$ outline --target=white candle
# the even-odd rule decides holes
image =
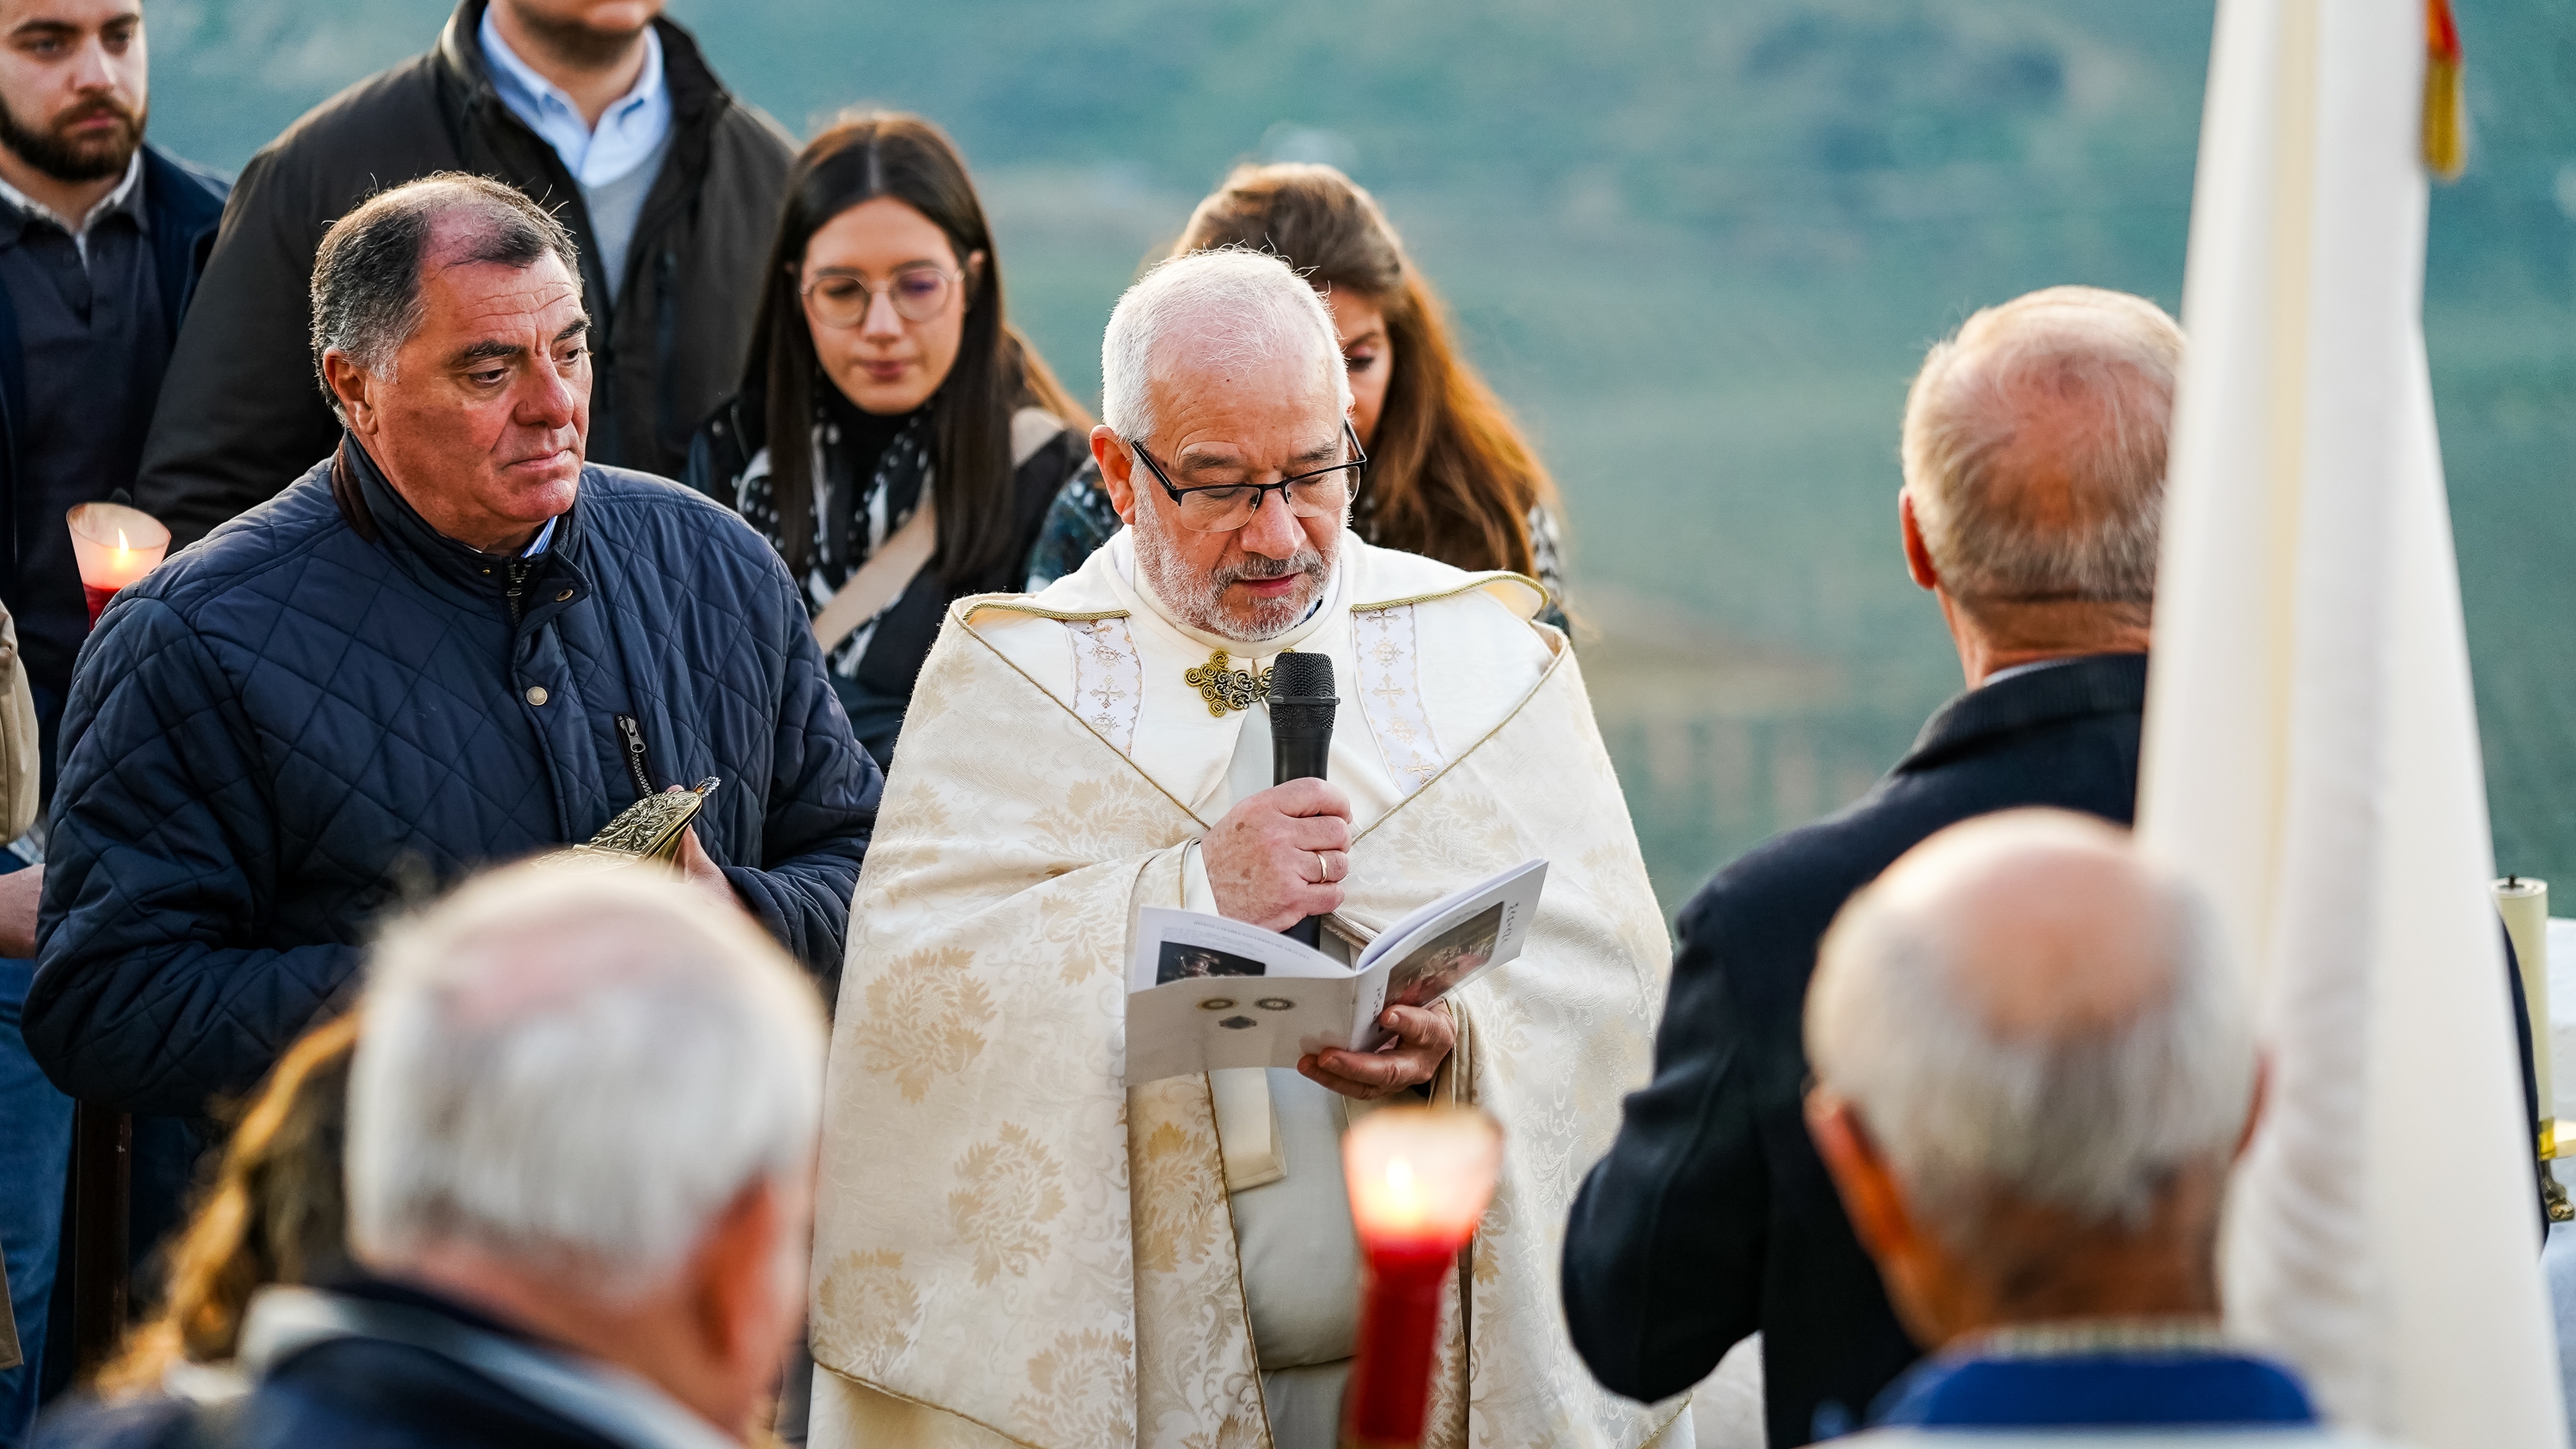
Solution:
[[[2493,883],[2494,897],[2514,948],[2525,991],[2542,1124],[2539,1148],[2544,1156],[2556,1156],[2552,1060],[2550,1047],[2549,966],[2547,946],[2548,882],[2536,878],[2510,876]]]

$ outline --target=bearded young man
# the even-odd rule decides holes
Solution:
[[[1565,637],[1531,620],[1546,600],[1535,584],[1367,546],[1346,529],[1361,459],[1346,423],[1350,395],[1332,320],[1313,291],[1277,258],[1226,250],[1163,262],[1121,299],[1104,338],[1105,417],[1091,444],[1126,529],[1042,594],[961,600],[924,668],[855,914],[829,1082],[811,1341],[816,1362],[814,1444],[1330,1446],[1353,1345],[1359,1270],[1337,1139],[1361,1103],[1404,1096],[1478,1105],[1502,1121],[1509,1146],[1497,1201],[1452,1283],[1427,1444],[1526,1442],[1632,1449],[1678,1421],[1680,1404],[1628,1405],[1597,1389],[1576,1358],[1553,1302],[1553,1266],[1576,1167],[1608,1143],[1620,1093],[1642,1079],[1667,938]],[[1431,1009],[1390,1008],[1391,1050],[1312,1055],[1298,1066],[1124,1083],[1125,962],[1137,906],[1186,906],[1274,930],[1328,912],[1365,938],[1425,904],[1536,855],[1552,863],[1526,953]],[[1275,786],[1260,671],[1289,648],[1332,657],[1342,696],[1326,779]]]
[[[67,509],[130,489],[177,331],[224,203],[225,185],[143,142],[149,98],[145,21],[137,0],[0,0],[0,588],[30,683],[49,784],[54,731],[88,620],[64,518]],[[21,867],[42,853],[32,843],[0,855],[0,1004],[0,1218],[0,1241],[24,1362],[0,1373],[0,1447],[17,1443],[31,1421],[42,1372],[73,1108],[31,1061],[16,1025],[32,978],[41,865]]]
[[[736,387],[794,144],[773,121],[728,93],[687,30],[662,17],[665,0],[461,0],[429,51],[357,83],[300,118],[246,166],[206,271],[204,299],[179,343],[171,390],[153,424],[135,497],[185,544],[269,497],[337,445],[339,426],[304,379],[308,281],[326,228],[378,189],[454,170],[497,178],[557,213],[578,244],[577,276],[594,320],[597,375],[590,454],[595,462],[676,478],[695,427]]]

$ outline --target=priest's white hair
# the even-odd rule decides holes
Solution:
[[[1337,416],[1349,410],[1351,393],[1337,330],[1329,310],[1314,289],[1281,258],[1235,245],[1166,259],[1151,268],[1123,294],[1112,313],[1103,340],[1103,419],[1120,437],[1133,440],[1152,436],[1151,385],[1170,343],[1195,342],[1200,360],[1218,366],[1309,356],[1332,378]]]
[[[826,1034],[815,989],[755,925],[680,884],[628,869],[584,874],[539,864],[493,873],[389,932],[375,950],[352,1071],[346,1151],[351,1242],[366,1262],[395,1269],[437,1243],[462,1244],[531,1268],[573,1273],[605,1296],[636,1296],[669,1281],[727,1206],[760,1182],[792,1183],[809,1169],[818,1134]]]
[[[2115,828],[2068,812],[2027,810],[1985,817],[1937,835],[1846,904],[1824,941],[1806,1005],[1806,1047],[1819,1084],[1851,1103],[1931,1228],[1958,1249],[1973,1251],[1990,1195],[2069,1213],[2081,1222],[2135,1229],[2146,1223],[2179,1169],[2228,1164],[2250,1114],[2256,1062],[2249,1012],[2207,905],[2187,882],[2143,861]],[[2041,873],[2072,859],[2078,870]]]
[[[2170,315],[2141,297],[2090,287],[2061,285],[1979,311],[1929,352],[1908,394],[1901,449],[1904,477],[1928,550],[1948,592],[1969,604],[2074,601],[2147,604],[2153,596],[2171,414],[2185,337]]]

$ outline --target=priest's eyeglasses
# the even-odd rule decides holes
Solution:
[[[801,295],[813,317],[828,327],[845,328],[861,326],[877,294],[888,294],[898,315],[911,322],[926,322],[944,313],[952,291],[963,276],[926,263],[897,269],[883,288],[872,287],[863,276],[839,268],[825,269],[801,286]]]
[[[1346,417],[1343,427],[1352,457],[1347,462],[1265,484],[1229,484],[1183,488],[1174,486],[1165,470],[1136,439],[1127,440],[1128,446],[1176,505],[1179,524],[1195,532],[1218,533],[1237,531],[1251,523],[1269,494],[1276,491],[1294,516],[1308,518],[1337,513],[1347,506],[1369,461]]]

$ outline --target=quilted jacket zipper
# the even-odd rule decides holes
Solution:
[[[523,557],[513,557],[506,566],[507,587],[504,593],[514,631],[521,619],[521,598],[525,582],[534,570],[534,562]]]

